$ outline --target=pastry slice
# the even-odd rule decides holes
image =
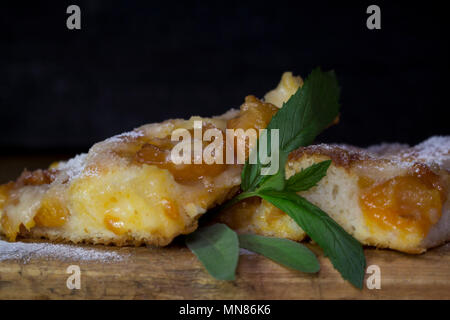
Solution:
[[[193,117],[188,120],[169,120],[161,123],[145,125],[132,131],[116,136],[94,145],[87,154],[81,154],[70,160],[52,165],[49,169],[30,172],[25,170],[17,180],[0,186],[0,234],[13,242],[17,237],[28,238],[44,238],[57,241],[83,242],[121,245],[142,243],[163,246],[171,242],[177,235],[189,233],[196,229],[198,218],[210,208],[233,196],[239,189],[242,166],[234,159],[233,164],[174,164],[171,160],[170,153],[176,142],[171,141],[171,134],[178,129],[186,129],[192,133],[195,121],[201,121],[203,129],[219,129],[222,133],[227,129],[264,129],[278,109],[303,83],[301,78],[285,72],[277,88],[268,93],[265,102],[249,95],[239,110],[231,110],[223,116],[210,118]],[[227,140],[223,138],[224,148],[228,147]],[[246,146],[247,152],[252,146],[250,142]],[[203,145],[205,141],[197,141]]]
[[[331,159],[332,163],[325,177],[313,188],[300,194],[326,212],[347,231],[363,244],[384,248],[389,248],[409,253],[419,253],[450,240],[450,136],[444,137],[433,137],[422,143],[413,147],[397,144],[384,144],[363,149],[342,145],[315,145],[299,149],[291,153],[286,168],[287,178],[312,164]],[[239,203],[220,214],[219,219],[241,233],[254,233],[262,235],[280,237],[301,241],[306,237],[305,232],[286,214],[266,201],[256,198],[250,198]]]
[[[171,161],[171,150],[179,141],[170,141],[173,130],[185,129],[192,133],[195,121],[200,121],[203,129],[216,129],[223,133],[228,129],[265,128],[278,108],[271,104],[263,102],[253,96],[248,96],[240,111],[232,110],[220,117],[208,118],[193,117],[188,120],[169,120],[162,123],[145,125],[130,132],[116,136],[94,145],[87,154],[79,155],[68,161],[55,164],[46,170],[24,171],[17,181],[0,186],[0,232],[13,242],[18,236],[28,238],[44,238],[61,241],[97,243],[121,245],[142,243],[163,246],[171,242],[177,235],[190,233],[196,229],[198,218],[210,208],[233,196],[239,189],[242,165],[234,163],[195,164],[193,156],[191,164],[176,164]],[[197,139],[193,133],[193,146],[198,142],[205,147],[204,138]],[[214,153],[213,158],[220,157]]]
[[[18,235],[31,238],[47,238],[51,240],[113,244],[119,245],[144,243],[158,245],[166,245],[177,235],[192,232],[196,227],[198,218],[209,208],[233,195],[240,181],[239,177],[240,167],[224,165],[170,165],[168,157],[172,144],[170,137],[171,132],[178,128],[193,129],[193,120],[200,120],[207,126],[225,129],[228,115],[232,117],[237,113],[232,113],[223,117],[213,118],[201,118],[195,117],[188,120],[170,120],[162,123],[145,125],[133,131],[116,136],[94,145],[87,154],[79,155],[68,161],[53,165],[48,170],[24,171],[17,181],[3,185],[0,190],[1,231],[10,240],[15,240]]]

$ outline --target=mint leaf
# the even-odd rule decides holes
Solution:
[[[285,175],[285,164],[288,157],[288,153],[280,152],[279,155],[279,169],[277,173],[273,175],[263,175],[259,181],[256,191],[268,189],[282,191],[285,187],[286,182]]]
[[[304,84],[283,106],[272,119],[267,129],[279,129],[280,150],[275,150],[279,157],[279,171],[274,175],[269,176],[261,174],[263,166],[257,153],[257,164],[251,164],[247,161],[243,169],[241,188],[244,191],[221,207],[225,208],[247,197],[259,196],[268,201],[289,215],[322,249],[342,276],[358,288],[362,288],[366,262],[361,244],[334,221],[323,211],[295,193],[309,189],[324,177],[331,161],[325,161],[311,166],[293,176],[289,180],[285,180],[285,166],[289,153],[299,147],[309,145],[321,131],[331,124],[338,115],[339,107],[339,89],[334,72],[326,72],[316,69],[309,75]],[[238,236],[232,231],[223,229],[223,225],[219,230],[227,235],[210,234],[202,230],[189,236],[192,242],[189,246],[199,258],[211,274],[220,279],[234,279],[234,268],[230,268],[233,264],[225,258],[229,248],[237,264],[235,241],[230,239]],[[241,246],[264,255],[273,260],[296,269],[314,271],[318,266],[317,260],[303,250],[301,254],[293,254],[299,247],[288,240],[246,235],[240,237]],[[266,139],[268,156],[272,156],[270,133]],[[257,149],[251,152],[257,152],[262,139],[258,139]],[[206,247],[213,246],[213,250]]]
[[[259,148],[260,141],[258,140],[255,148],[250,151],[256,153],[257,164],[250,164],[248,160],[246,162],[241,173],[241,189],[244,191],[248,191],[250,192],[255,190],[257,185],[260,183],[263,177],[260,173],[261,166],[258,152]],[[270,143],[269,146],[270,148]]]
[[[267,237],[249,234],[242,235],[239,235],[239,239],[240,247],[262,255],[278,263],[290,268],[304,272],[311,273],[317,273],[320,269],[320,265],[314,253],[305,246],[299,243],[286,239]]]
[[[362,289],[366,262],[361,244],[343,229],[322,210],[295,193],[291,192],[284,192],[265,190],[258,195],[268,201],[286,213],[323,249],[326,256],[328,256],[335,268],[340,272],[344,279],[346,279],[356,287]]]
[[[304,84],[283,106],[274,116],[266,129],[280,129],[280,148],[282,152],[288,153],[296,149],[301,146],[305,146],[311,144],[317,135],[332,123],[338,115],[340,105],[338,101],[339,99],[340,91],[334,71],[327,72],[323,72],[318,68],[311,72],[304,82]]]
[[[186,237],[186,244],[189,248],[197,257],[211,275],[217,279],[222,280],[234,280],[239,254],[239,243],[237,234],[224,224],[214,224],[214,225],[198,229]]]
[[[313,187],[324,177],[325,177],[328,169],[331,164],[331,160],[326,160],[312,165],[309,167],[304,169],[292,176],[287,180],[286,185],[284,190],[289,191],[296,192],[305,191]]]
[[[309,145],[321,131],[331,124],[338,115],[340,105],[338,101],[340,92],[334,72],[323,72],[318,68],[311,72],[304,82],[303,87],[298,89],[296,93],[292,96],[274,116],[268,126],[268,133],[270,133],[270,129],[279,129],[280,147],[280,169],[276,175],[272,176],[260,176],[262,166],[258,159],[257,164],[249,164],[248,160],[243,168],[241,188],[245,191],[254,191],[258,186],[263,189],[269,189],[264,185],[265,181],[270,181],[271,188],[278,190],[282,190],[284,185],[284,165],[288,154],[299,147]],[[269,156],[271,151],[270,134],[268,134],[267,143],[267,148]]]

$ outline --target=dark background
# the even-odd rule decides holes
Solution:
[[[440,2],[347,2],[343,1],[241,2],[228,1],[219,5],[211,2],[85,1],[2,2],[0,13],[1,46],[0,51],[0,149],[2,154],[57,152],[72,153],[84,151],[95,142],[144,124],[175,117],[204,116],[219,114],[231,107],[239,107],[246,95],[251,94],[261,97],[278,83],[281,73],[288,70],[305,77],[316,66],[335,70],[342,88],[342,110],[341,123],[320,136],[318,141],[343,142],[364,146],[385,141],[396,141],[414,144],[434,134],[449,134],[448,98],[449,92],[449,52],[448,13]],[[373,3],[381,6],[382,30],[366,29],[366,7]],[[66,7],[74,3],[81,7],[81,30],[67,30],[66,25]]]

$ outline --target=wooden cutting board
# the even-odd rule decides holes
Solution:
[[[368,265],[378,265],[381,272],[381,289],[368,289],[365,281],[363,290],[358,290],[343,280],[339,274],[316,246],[309,247],[318,254],[321,266],[320,273],[312,275],[287,269],[259,255],[245,253],[241,254],[235,282],[218,281],[209,276],[202,266],[188,249],[179,244],[163,248],[129,247],[121,248],[83,245],[82,248],[94,248],[102,252],[114,252],[125,258],[121,261],[116,262],[84,261],[36,258],[26,262],[13,260],[0,262],[0,299],[450,299],[450,244],[440,247],[418,256],[408,255],[387,250],[365,249]],[[71,265],[78,265],[80,269],[81,289],[68,289],[66,283],[69,276],[66,269]]]
[[[342,279],[339,274],[316,246],[310,246],[319,256],[321,271],[314,275],[307,274],[287,269],[261,256],[252,254],[243,254],[240,258],[236,280],[232,282],[219,281],[209,276],[202,266],[188,249],[181,244],[175,244],[165,248],[127,247],[122,248],[84,245],[83,248],[94,248],[102,252],[113,252],[125,257],[122,261],[114,262],[88,261],[78,261],[74,259],[60,259],[34,258],[26,262],[0,259],[0,299],[450,299],[450,244],[437,248],[418,256],[404,254],[387,250],[365,249],[367,265],[378,265],[381,272],[381,289],[368,289],[365,281],[363,290],[358,290]],[[5,182],[18,176],[24,167],[31,169],[46,167],[55,159],[68,157],[67,156],[12,156],[0,158],[0,183]],[[66,281],[70,275],[66,271],[69,265],[78,265],[80,269],[81,289],[67,289]]]

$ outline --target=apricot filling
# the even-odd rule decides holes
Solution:
[[[182,183],[188,183],[197,181],[207,177],[213,178],[217,176],[227,169],[227,164],[208,164],[204,163],[200,164],[193,164],[193,159],[191,160],[191,164],[176,164],[171,161],[171,150],[176,142],[172,142],[169,137],[163,139],[158,139],[158,141],[153,141],[144,144],[136,154],[135,159],[138,163],[144,163],[150,165],[155,165],[163,169],[167,169],[173,176],[176,181]]]
[[[121,235],[125,233],[126,231],[124,222],[119,218],[108,214],[104,217],[104,223],[107,229],[111,231],[117,235]]]
[[[252,128],[257,130],[266,128],[272,118],[279,109],[274,105],[269,103],[265,103],[253,96],[248,96],[245,98],[245,102],[240,108],[240,115],[233,119],[228,120],[227,124],[227,128],[235,129],[239,128],[245,130]]]
[[[161,204],[163,205],[165,215],[171,219],[175,221],[180,221],[180,213],[176,203],[168,199],[165,198],[161,200]]]
[[[255,147],[256,140],[259,134],[259,130],[267,127],[273,117],[279,109],[271,103],[265,103],[253,96],[248,96],[245,99],[245,103],[240,108],[240,115],[233,119],[228,120],[227,125],[227,129],[232,129],[236,130],[234,136],[234,155],[236,160],[238,158],[237,153],[239,149],[239,142],[245,144],[244,154],[241,161],[245,161],[249,156],[249,151]],[[244,132],[235,129],[241,129],[244,131],[251,129],[256,130],[255,140],[250,142],[250,138],[246,137]]]
[[[35,215],[34,220],[37,226],[48,227],[59,227],[63,226],[66,222],[69,216],[69,210],[62,203],[59,199],[55,198],[47,198],[43,199],[40,207]]]
[[[216,163],[208,164],[203,162],[202,164],[194,164],[194,158],[192,154],[191,159],[191,164],[176,164],[171,161],[171,151],[178,142],[172,141],[169,137],[155,139],[145,142],[137,152],[134,158],[135,162],[151,165],[155,165],[160,168],[169,170],[177,182],[184,183],[191,183],[206,178],[213,178],[219,175],[230,166],[226,163],[227,141],[226,136],[222,130],[220,130],[222,134],[222,145],[223,157],[221,163]],[[253,129],[257,130],[266,128],[273,116],[279,109],[270,103],[264,103],[253,96],[248,96],[241,108],[240,116],[227,121],[227,129]],[[212,129],[216,129],[210,123],[203,126],[203,130]],[[249,142],[246,141],[245,157],[248,157]],[[234,144],[234,151],[237,152],[237,135]],[[204,149],[210,142],[202,141]],[[192,128],[190,129],[191,136],[194,136]],[[193,145],[191,150],[194,150]],[[234,157],[236,160],[236,153]]]
[[[404,233],[420,232],[424,238],[431,226],[437,222],[441,215],[442,205],[445,200],[442,188],[438,182],[438,177],[431,172],[426,172],[422,169],[415,169],[408,175],[395,177],[384,182],[378,183],[366,177],[361,177],[359,183],[362,190],[360,197],[360,204],[365,217],[369,223],[369,227],[377,227],[384,230],[397,230]]]

